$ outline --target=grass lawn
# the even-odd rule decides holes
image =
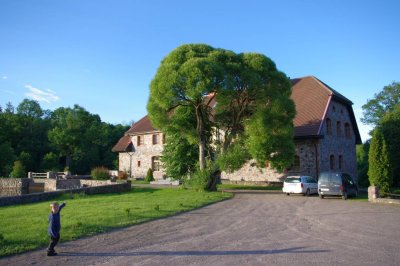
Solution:
[[[56,199],[60,202],[64,201],[68,204],[61,212],[61,242],[68,241],[81,237],[98,234],[115,228],[128,226],[194,209],[208,204],[232,197],[231,193],[211,192],[196,192],[192,190],[176,189],[133,188],[130,192],[117,194],[87,195],[82,194],[64,195]],[[47,234],[48,218],[50,211],[49,205],[51,201],[37,203],[0,207],[0,257],[47,246],[49,239]]]
[[[235,190],[278,190],[282,191],[282,187],[280,186],[263,186],[249,185],[245,185],[227,184],[219,184],[218,186],[218,190],[226,189]]]

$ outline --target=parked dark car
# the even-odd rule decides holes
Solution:
[[[358,193],[358,188],[356,184],[350,175],[346,173],[340,172],[322,172],[319,177],[318,182],[318,193],[320,198],[322,199],[326,196],[341,196],[345,200],[350,196],[357,197]]]

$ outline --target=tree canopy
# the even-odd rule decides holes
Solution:
[[[231,51],[214,48],[208,45],[200,44],[186,44],[175,49],[163,59],[150,86],[150,95],[147,107],[150,119],[155,127],[167,133],[178,133],[190,143],[198,145],[199,163],[199,169],[204,170],[206,166],[206,156],[211,160],[217,157],[228,156],[222,159],[220,167],[228,169],[235,169],[242,165],[246,159],[255,158],[260,165],[264,165],[267,160],[271,162],[271,166],[281,171],[292,163],[294,154],[293,131],[293,119],[295,115],[295,107],[293,102],[290,98],[291,90],[290,81],[283,72],[278,71],[273,61],[264,55],[255,53],[245,53],[237,54]],[[237,156],[229,155],[230,152],[237,153],[239,144],[245,156]],[[216,137],[222,131],[221,138]]]
[[[362,106],[363,112],[363,117],[361,120],[364,124],[377,125],[381,118],[389,111],[395,110],[396,106],[400,104],[400,82],[392,82],[392,84],[385,86],[382,91],[377,94],[375,94],[373,99],[368,100],[368,102]]]
[[[70,169],[73,173],[88,174],[91,168],[102,165],[113,169],[118,156],[111,151],[112,146],[116,143],[122,134],[127,130],[129,126],[113,125],[102,122],[98,115],[91,114],[81,107],[67,108],[62,107],[53,111],[43,110],[37,101],[25,99],[15,108],[11,103],[7,103],[6,108],[0,108],[0,177],[9,177],[17,160],[17,168],[23,168],[27,171],[36,171],[63,170],[66,162],[67,154],[71,156]]]

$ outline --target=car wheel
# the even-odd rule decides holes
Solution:
[[[305,192],[305,196],[309,197],[311,195],[310,190],[311,189],[307,189],[306,194]]]
[[[343,191],[342,198],[343,200],[347,200],[348,196],[346,191]]]
[[[320,194],[319,195],[320,199],[324,199],[324,195]]]

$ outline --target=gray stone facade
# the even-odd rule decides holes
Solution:
[[[355,134],[348,110],[344,105],[335,101],[331,101],[328,107],[321,133],[323,137],[320,141],[320,171],[341,171],[349,173],[356,181],[357,179]],[[328,132],[328,128],[327,121],[329,118],[331,122],[331,132]],[[346,125],[348,125],[348,131],[346,134]]]

